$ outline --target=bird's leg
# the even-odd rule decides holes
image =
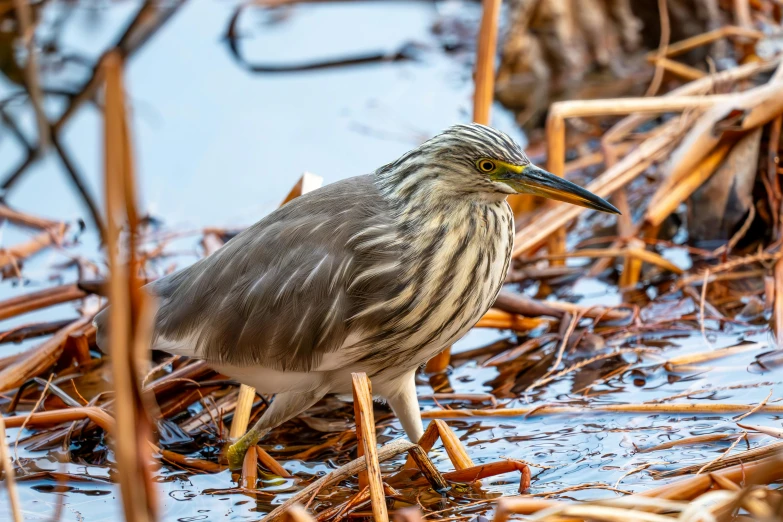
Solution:
[[[410,441],[417,444],[423,434],[423,428],[416,390],[415,377],[415,370],[401,378],[398,388],[391,391],[386,398],[393,411],[400,421]]]
[[[228,448],[227,453],[227,458],[230,470],[241,469],[246,452],[271,430],[303,412],[316,403],[329,391],[325,388],[319,388],[305,392],[295,391],[290,391],[277,394],[268,408],[254,426]]]

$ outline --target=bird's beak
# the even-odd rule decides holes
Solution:
[[[575,184],[546,171],[532,164],[522,166],[516,165],[507,165],[498,181],[504,182],[519,193],[532,194],[589,208],[609,213],[620,214],[620,211],[611,204],[603,199]]]

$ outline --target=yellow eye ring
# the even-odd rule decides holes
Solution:
[[[497,168],[495,163],[493,161],[486,159],[482,159],[477,162],[477,167],[480,171],[485,173],[489,173],[493,171]]]

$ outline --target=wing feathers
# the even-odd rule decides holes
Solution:
[[[190,340],[195,343],[193,354],[209,361],[234,364],[253,363],[281,370],[308,370],[318,366],[324,355],[340,348],[350,334],[368,327],[355,319],[360,311],[382,309],[384,299],[400,280],[400,245],[388,210],[369,175],[332,184],[294,200],[237,236],[211,256],[180,272],[153,284],[150,289],[160,297],[160,308],[156,320],[156,334],[167,343]]]

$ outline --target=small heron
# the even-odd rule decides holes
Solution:
[[[619,213],[614,206],[581,187],[532,165],[521,148],[507,134],[480,124],[460,124],[450,128],[369,175],[345,179],[294,199],[233,238],[216,252],[188,267],[144,287],[158,299],[152,348],[204,360],[217,371],[266,394],[275,394],[274,400],[255,425],[227,450],[230,467],[241,467],[244,452],[272,429],[301,413],[329,393],[351,393],[351,372],[365,372],[372,379],[374,392],[389,403],[410,440],[417,443],[423,432],[415,384],[415,372],[421,365],[464,335],[492,305],[506,277],[514,239],[514,216],[506,200],[510,194],[533,194],[606,212]],[[107,313],[97,315],[98,344],[105,350]]]

